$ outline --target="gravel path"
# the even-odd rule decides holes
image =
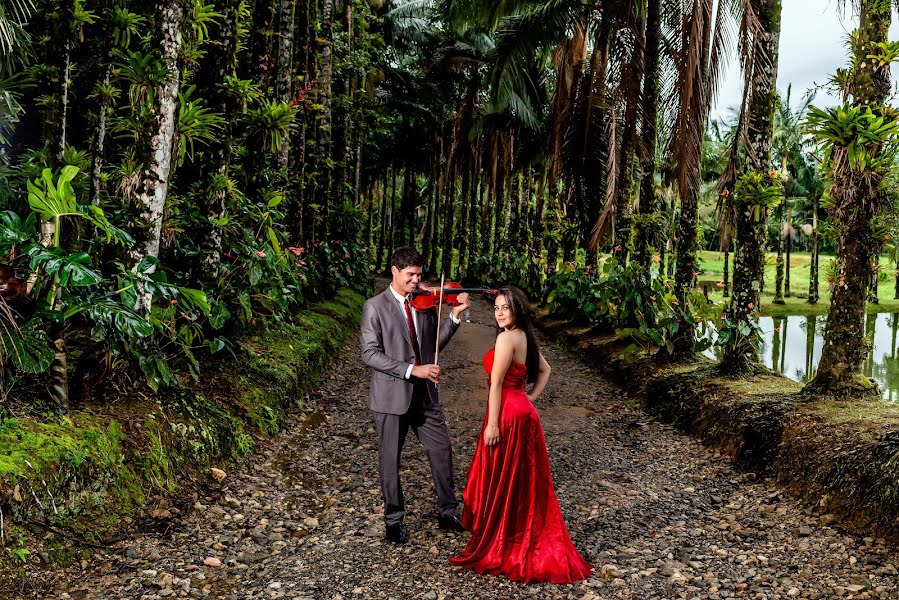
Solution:
[[[726,460],[668,426],[647,420],[616,388],[549,343],[542,350],[554,369],[550,383],[538,407],[546,434],[558,496],[576,546],[596,568],[592,579],[570,586],[524,585],[451,567],[447,559],[466,543],[467,535],[445,534],[437,529],[433,493],[424,452],[411,435],[406,445],[403,477],[410,542],[401,548],[384,543],[377,469],[376,439],[366,404],[368,377],[355,342],[348,344],[313,400],[317,412],[272,442],[252,463],[228,474],[215,494],[199,500],[191,513],[177,516],[168,531],[122,543],[119,554],[99,555],[83,568],[60,572],[46,584],[47,596],[67,598],[158,598],[162,597],[358,599],[381,598],[440,600],[446,598],[636,598],[899,598],[899,553],[879,540],[848,535],[825,525],[771,485],[731,469]],[[445,372],[440,391],[456,453],[457,489],[461,489],[485,409],[486,386],[480,358],[494,340],[488,304],[476,301],[471,315],[441,358]]]

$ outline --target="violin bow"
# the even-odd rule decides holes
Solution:
[[[441,325],[441,314],[443,295],[443,290],[445,275],[442,271],[441,275],[440,290],[438,304],[437,329],[435,347],[435,357],[434,364],[438,365],[439,351],[440,327]]]

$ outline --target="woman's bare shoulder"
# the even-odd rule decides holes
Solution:
[[[496,340],[496,346],[506,346],[514,344],[514,340],[513,331],[503,330],[497,335]]]

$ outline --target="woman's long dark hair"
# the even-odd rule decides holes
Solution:
[[[528,299],[524,292],[515,286],[506,286],[497,290],[497,296],[504,296],[508,304],[515,323],[515,327],[523,331],[526,335],[527,349],[525,364],[527,368],[527,383],[535,383],[540,363],[539,358],[540,354],[534,331],[533,320],[534,316]],[[497,335],[501,329],[497,324]]]

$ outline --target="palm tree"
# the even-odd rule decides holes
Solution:
[[[825,333],[824,347],[816,376],[805,388],[810,392],[839,394],[852,393],[875,394],[877,385],[863,375],[862,368],[867,352],[864,327],[866,298],[872,274],[872,255],[876,243],[872,221],[885,207],[885,199],[878,187],[892,165],[891,148],[899,123],[893,110],[885,106],[890,90],[890,57],[883,53],[892,16],[890,3],[877,0],[860,0],[859,5],[859,26],[850,38],[851,66],[838,71],[833,80],[840,86],[847,105],[827,111],[812,109],[808,120],[811,133],[825,149],[825,166],[830,184],[829,197],[830,224],[838,241],[835,260],[837,280],[832,292]],[[827,137],[831,131],[849,124],[843,135]]]
[[[275,94],[282,102],[289,102],[293,97],[292,67],[293,63],[293,36],[295,21],[295,10],[296,2],[292,0],[281,0],[277,7],[277,25],[278,29],[275,72]],[[289,139],[283,141],[278,157],[279,164],[282,169],[286,169],[288,165],[289,153]]]
[[[656,209],[655,192],[657,129],[659,106],[660,68],[661,16],[659,0],[647,0],[647,7],[643,82],[642,97],[643,101],[642,112],[642,138],[641,143],[639,197],[637,212],[645,217]],[[637,264],[650,266],[649,247],[650,229],[645,225],[636,232],[634,258]]]
[[[158,10],[157,25],[158,46],[167,71],[167,78],[155,89],[143,142],[143,170],[140,189],[136,196],[136,209],[132,221],[132,230],[141,233],[130,253],[136,269],[146,259],[159,257],[163,215],[173,162],[174,137],[181,78],[179,55],[183,39],[184,10],[180,0],[163,0]],[[150,311],[151,296],[142,290],[138,295],[137,310]],[[144,272],[151,273],[156,270],[154,264]]]
[[[803,129],[803,122],[815,95],[814,89],[808,92],[794,109],[791,103],[791,85],[787,86],[786,94],[778,95],[775,111],[775,122],[772,140],[772,145],[776,161],[780,166],[781,176],[785,181],[785,195],[780,207],[780,218],[777,271],[775,282],[775,303],[783,303],[783,297],[789,297],[790,263],[789,259],[792,233],[792,210],[788,204],[788,198],[801,196],[809,192],[799,178],[800,172],[807,168],[809,160],[807,152],[808,145]],[[786,265],[783,257],[784,245],[786,246]]]
[[[752,37],[748,62],[744,64],[745,76],[743,108],[746,112],[746,172],[739,179],[735,193],[737,251],[734,260],[733,290],[726,317],[730,336],[721,364],[722,370],[733,373],[755,370],[760,367],[757,352],[757,327],[751,323],[757,320],[764,267],[764,249],[767,231],[767,211],[779,198],[782,193],[775,173],[770,173],[776,90],[781,4],[780,0],[754,0],[750,4],[758,25]]]
[[[680,199],[680,208],[675,235],[677,249],[674,292],[685,308],[689,305],[688,294],[693,287],[697,272],[697,207],[702,175],[702,144],[710,102],[729,49],[729,16],[742,14],[740,3],[719,2],[717,14],[713,14],[713,2],[706,0],[694,0],[674,21],[679,45],[675,59],[677,99],[674,103],[673,120],[668,146],[669,161],[674,166]],[[694,329],[685,322],[674,341],[675,355],[692,355]]]
[[[333,202],[331,197],[333,181],[332,152],[332,139],[331,135],[332,119],[331,105],[333,66],[330,40],[332,35],[334,0],[322,0],[322,5],[320,23],[320,35],[329,42],[324,44],[321,50],[316,99],[321,108],[317,118],[317,128],[318,136],[316,148],[316,167],[318,175],[315,182],[314,192],[317,203],[323,207],[325,223],[324,238],[330,233],[330,211],[333,207]]]
[[[215,225],[225,214],[225,207],[228,197],[234,193],[233,184],[228,173],[232,157],[232,148],[236,143],[234,131],[241,114],[246,113],[246,102],[255,100],[259,91],[248,82],[237,79],[238,30],[240,15],[240,0],[229,0],[221,4],[222,17],[210,28],[211,47],[207,55],[210,65],[195,77],[197,82],[204,89],[218,92],[214,96],[217,100],[213,108],[224,117],[224,128],[220,135],[209,145],[208,188],[203,212],[207,222],[204,227],[205,233],[201,242],[201,272],[204,280],[211,281],[218,277],[223,239],[222,229]]]

